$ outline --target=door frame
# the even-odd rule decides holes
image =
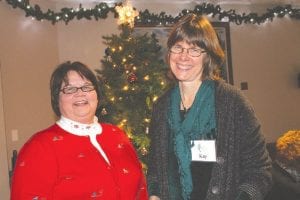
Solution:
[[[8,159],[7,148],[7,144],[5,128],[4,111],[3,102],[2,83],[1,60],[0,59],[0,198],[4,200],[9,200],[10,198],[10,193],[9,174]]]

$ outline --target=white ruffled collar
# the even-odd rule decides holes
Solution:
[[[61,118],[55,123],[58,125],[63,129],[75,135],[81,136],[96,135],[101,134],[102,132],[102,128],[100,124],[98,123],[98,119],[95,115],[94,118],[94,122],[90,124],[83,124],[69,119],[63,116],[61,116]]]

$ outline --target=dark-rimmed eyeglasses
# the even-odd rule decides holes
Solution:
[[[72,87],[68,86],[61,89],[60,91],[61,91],[65,94],[71,94],[76,93],[80,88],[81,90],[81,91],[85,92],[89,92],[95,90],[95,86],[93,85],[83,85],[85,86],[77,87]]]
[[[206,52],[207,51],[197,48],[184,48],[180,46],[176,45],[174,46],[173,46],[168,50],[172,53],[177,54],[183,53],[185,49],[187,50],[187,54],[192,57],[199,57],[201,54]]]

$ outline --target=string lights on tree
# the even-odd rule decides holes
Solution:
[[[38,4],[31,5],[29,0],[4,0],[14,8],[22,9],[26,13],[26,17],[31,17],[39,21],[44,20],[50,21],[54,24],[60,21],[67,23],[75,19],[79,20],[82,19],[93,20],[106,19],[109,12],[113,12],[117,18],[117,10],[121,9],[118,16],[125,17],[123,21],[130,20],[130,25],[134,24],[142,26],[169,26],[177,22],[180,17],[188,13],[192,13],[208,15],[219,20],[225,20],[239,25],[244,24],[260,24],[266,22],[271,22],[275,18],[289,17],[292,19],[300,20],[300,9],[293,8],[293,5],[279,5],[272,8],[268,8],[265,13],[260,14],[252,12],[250,13],[238,13],[235,9],[223,10],[220,5],[216,5],[208,3],[197,4],[192,10],[185,9],[180,12],[179,15],[174,17],[163,12],[156,14],[150,13],[149,10],[139,11],[138,15],[136,9],[130,6],[127,7],[120,4],[110,7],[106,3],[102,2],[89,9],[83,8],[81,3],[78,8],[63,8],[59,11],[55,11],[48,9],[45,13]]]
[[[103,36],[104,42],[107,46],[104,57],[101,61],[101,68],[96,70],[98,77],[101,94],[101,103],[98,117],[100,121],[115,124],[124,130],[135,146],[140,157],[143,163],[146,163],[146,157],[149,147],[150,141],[148,137],[150,120],[152,111],[153,103],[171,86],[171,82],[166,75],[168,70],[168,67],[163,60],[162,51],[155,34],[134,34],[133,29],[122,24],[120,35],[113,34],[109,36]]]

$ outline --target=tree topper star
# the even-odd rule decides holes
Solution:
[[[119,25],[128,23],[131,28],[134,27],[134,21],[135,17],[139,15],[138,11],[135,10],[130,3],[131,2],[125,1],[125,4],[120,6],[116,6],[115,8],[119,16],[118,21],[118,23]]]

